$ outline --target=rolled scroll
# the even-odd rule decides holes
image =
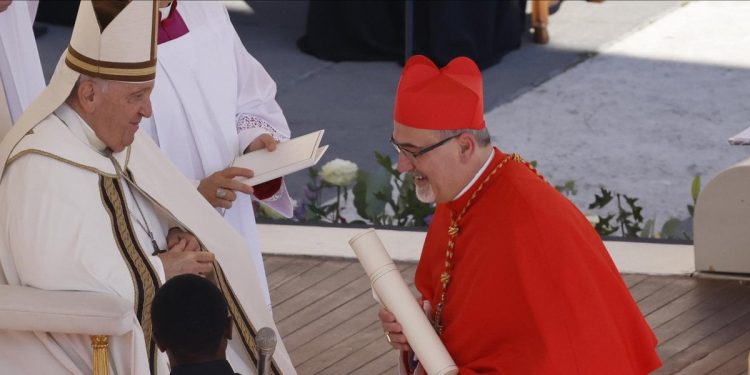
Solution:
[[[386,309],[393,313],[401,326],[411,348],[415,352],[426,372],[430,375],[455,375],[458,371],[457,367],[411,292],[391,258],[383,245],[374,229],[370,229],[350,239],[349,243],[369,277],[373,289]]]

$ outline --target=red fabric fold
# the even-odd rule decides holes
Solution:
[[[659,367],[660,362],[655,349],[657,341],[634,301],[597,233],[574,205],[522,163],[511,160],[497,172],[479,193],[461,222],[455,244],[452,273],[442,317],[444,328],[442,339],[462,375],[483,373],[502,374],[645,374]],[[458,200],[437,207],[415,275],[415,285],[424,298],[437,307],[441,294],[440,274],[444,271],[451,213],[457,215],[484,179],[506,156],[496,149],[492,162],[476,184]]]
[[[173,0],[170,9],[170,14],[163,20],[159,22],[158,39],[158,45],[180,37],[188,33],[190,31],[176,8],[177,4],[177,0]]]

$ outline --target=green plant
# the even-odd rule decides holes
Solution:
[[[305,187],[305,196],[303,202],[295,210],[295,219],[303,221],[321,221],[337,223],[347,223],[341,212],[353,205],[358,217],[349,222],[388,226],[427,226],[434,211],[434,206],[420,202],[417,198],[413,177],[409,174],[404,174],[395,169],[391,158],[375,151],[375,157],[380,168],[373,172],[358,169],[352,162],[338,160],[338,164],[331,162],[321,174],[321,170],[314,166],[308,169],[310,181]],[[661,231],[656,232],[656,223],[653,218],[644,221],[642,214],[643,207],[638,205],[638,199],[600,187],[588,209],[604,210],[610,206],[611,202],[616,202],[616,211],[597,215],[598,221],[594,227],[600,235],[606,236],[616,234],[625,237],[660,238],[676,238],[681,234],[685,239],[692,240],[688,233],[678,233],[682,220],[673,216],[661,225]],[[695,175],[691,185],[692,204],[687,205],[688,212],[692,218],[701,187],[700,175]],[[562,184],[553,186],[562,194],[569,196],[578,194],[575,180],[565,180]],[[325,191],[335,189],[335,198],[323,202]],[[256,211],[259,216],[271,218],[275,216],[260,207]],[[536,161],[532,161],[532,165],[537,165]]]
[[[644,224],[643,228],[640,233],[638,237],[647,238],[652,238],[656,237],[655,226],[655,221],[652,217],[652,219],[648,219]]]
[[[663,224],[660,236],[661,238],[674,239],[681,237],[689,241],[693,241],[691,235],[684,231],[679,234],[680,224],[684,221],[678,218],[672,217]],[[701,189],[701,179],[700,175],[695,175],[691,184],[691,192],[692,204],[687,204],[687,209],[691,219],[694,219],[695,208]]]
[[[434,207],[418,200],[412,175],[401,173],[393,167],[393,163],[389,156],[385,156],[375,151],[376,162],[383,168],[371,174],[361,170],[357,177],[357,182],[353,188],[354,196],[354,204],[359,216],[375,225],[420,226],[426,226],[428,217],[433,213]]]
[[[668,239],[677,238],[677,232],[680,224],[683,221],[678,218],[673,217],[664,222],[660,234],[660,238]]]
[[[554,185],[555,189],[566,196],[577,195],[578,191],[574,180],[567,180],[561,185]]]
[[[334,186],[326,182],[319,177],[321,171],[316,167],[312,167],[308,169],[310,181],[305,188],[305,196],[306,200],[305,205],[305,220],[314,221],[318,221],[339,222],[341,218],[340,213],[340,207],[339,192],[337,188],[336,200],[330,203],[324,204],[321,203],[323,191],[328,188],[334,188]]]
[[[691,218],[694,217],[695,204],[697,204],[697,200],[701,189],[701,180],[700,175],[696,175],[693,180],[691,186],[691,196],[694,204],[687,204],[687,208]]]
[[[590,209],[604,209],[615,197],[617,204],[617,212],[613,214],[611,213],[605,216],[599,216],[599,221],[595,226],[596,230],[602,235],[611,235],[619,230],[622,237],[637,237],[643,228],[642,226],[644,218],[641,213],[642,207],[637,205],[638,198],[632,198],[620,193],[613,193],[601,186],[600,193],[595,195],[595,200],[587,207]]]

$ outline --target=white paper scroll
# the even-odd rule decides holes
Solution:
[[[421,364],[429,375],[453,375],[459,372],[455,364],[405,282],[396,266],[380,240],[374,229],[370,229],[350,239],[349,243],[369,277],[374,290],[384,307],[393,313],[401,326],[410,346],[420,360]]]

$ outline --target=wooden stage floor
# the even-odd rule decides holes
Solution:
[[[377,306],[371,294],[368,280],[357,260],[311,257],[264,255],[265,262],[277,326],[299,374],[360,374],[364,375],[395,374],[395,353],[386,342],[377,319]],[[659,340],[658,350],[664,366],[655,374],[747,374],[748,352],[750,348],[750,282],[744,281],[668,276],[653,276],[625,274],[623,278]],[[412,263],[398,263],[406,281],[412,281],[416,265]]]

